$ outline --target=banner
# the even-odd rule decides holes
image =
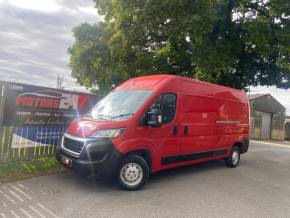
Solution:
[[[10,148],[21,148],[43,146],[57,145],[66,128],[72,120],[88,112],[96,103],[102,97],[89,94],[65,90],[61,90],[50,88],[17,83],[3,82],[0,81],[0,126],[1,124],[6,128],[12,129],[11,142]]]
[[[4,126],[66,126],[75,118],[89,111],[101,97],[88,94],[82,93],[36,86],[20,84],[18,83],[7,83],[6,98],[3,122]]]
[[[16,127],[13,134],[12,139],[12,143],[11,147],[14,148],[33,147],[42,146],[57,145],[61,139],[61,136],[64,134],[65,128],[60,126],[48,126],[44,127],[40,126],[41,127]]]

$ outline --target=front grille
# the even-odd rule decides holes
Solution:
[[[84,142],[69,138],[65,136],[63,142],[63,147],[71,151],[76,153],[80,153],[84,145]]]

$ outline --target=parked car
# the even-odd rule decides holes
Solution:
[[[227,166],[233,168],[239,165],[240,155],[248,151],[249,141],[249,112],[247,95],[242,91],[218,85],[173,75],[156,75],[135,78],[128,80],[117,87],[94,106],[89,114],[73,121],[65,133],[57,150],[57,159],[67,167],[82,174],[102,177],[117,178],[122,188],[129,190],[137,190],[143,187],[151,174],[161,170],[193,164],[216,159],[224,159]]]

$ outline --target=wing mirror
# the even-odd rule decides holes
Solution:
[[[152,127],[160,127],[162,124],[162,118],[161,111],[158,109],[152,109],[148,112],[147,113],[147,124]]]

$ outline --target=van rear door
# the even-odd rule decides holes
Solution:
[[[237,101],[229,100],[222,100],[223,103],[219,110],[218,116],[216,121],[216,125],[217,135],[220,137],[215,145],[215,149],[221,149],[226,148],[230,149],[234,143],[238,142],[242,142],[245,137],[248,133],[248,106],[246,103]]]

